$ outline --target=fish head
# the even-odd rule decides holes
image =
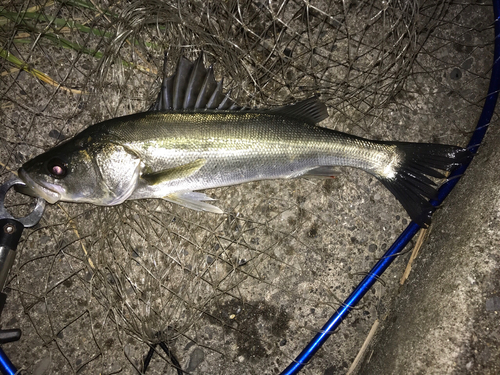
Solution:
[[[18,171],[19,178],[25,183],[24,187],[17,188],[20,192],[31,196],[40,197],[53,204],[59,201],[92,203],[98,205],[108,206],[121,203],[131,195],[136,185],[140,174],[141,164],[139,157],[122,145],[110,141],[102,137],[92,137],[84,132],[72,139],[26,162]]]

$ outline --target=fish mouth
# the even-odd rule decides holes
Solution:
[[[48,184],[40,183],[35,182],[27,173],[23,168],[20,168],[18,172],[18,177],[24,182],[25,186],[16,186],[16,190],[21,193],[32,196],[36,197],[40,197],[52,204],[60,200],[61,194],[48,186]]]

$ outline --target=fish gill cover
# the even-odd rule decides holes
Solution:
[[[176,356],[184,370],[194,374],[277,373],[285,367],[346,296],[357,281],[407,223],[407,215],[392,196],[374,178],[354,170],[346,170],[331,180],[264,181],[209,191],[229,213],[221,216],[196,212],[159,200],[140,200],[109,208],[63,203],[48,207],[38,228],[24,235],[8,285],[11,291],[1,321],[23,329],[22,340],[5,347],[12,361],[30,373],[129,373],[140,369],[150,346],[163,340]],[[14,1],[0,8],[1,108],[0,158],[4,180],[27,160],[99,121],[148,109],[154,101],[160,85],[164,51],[169,51],[169,72],[182,54],[193,60],[203,50],[206,63],[213,64],[216,79],[225,78],[224,85],[239,104],[251,107],[278,106],[319,94],[331,113],[322,126],[369,138],[465,145],[487,87],[491,45],[487,43],[489,7],[447,2],[342,2],[338,1],[294,2],[170,2],[144,1],[118,3],[75,1],[58,2]],[[389,292],[395,288],[405,260],[402,256],[387,276],[387,284],[379,284],[332,339],[337,344],[316,357],[303,373],[345,372],[373,320],[386,314]],[[155,355],[146,373],[177,373],[167,357]],[[12,193],[9,208],[22,214],[28,200]]]

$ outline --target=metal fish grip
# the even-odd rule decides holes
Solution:
[[[16,185],[25,185],[21,180],[14,178],[0,186],[0,316],[5,305],[7,296],[3,291],[9,272],[15,260],[16,250],[23,231],[25,227],[32,227],[39,222],[43,214],[46,202],[41,198],[37,198],[34,210],[27,216],[20,218],[16,218],[9,213],[6,209],[4,203],[8,190]],[[0,344],[16,341],[21,338],[21,329],[2,329],[0,332]],[[0,347],[0,370],[2,374],[13,374],[18,372]]]

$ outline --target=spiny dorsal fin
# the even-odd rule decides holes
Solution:
[[[203,63],[203,55],[202,52],[195,62],[192,62],[183,56],[179,59],[175,73],[171,76],[167,76],[167,55],[165,55],[162,86],[155,102],[148,111],[160,111],[165,112],[175,110],[203,110],[208,109],[227,110],[225,109],[238,110],[242,108],[233,102],[229,97],[230,93],[225,94],[223,91],[223,80],[216,83],[212,67],[206,68]]]
[[[210,66],[206,75],[198,96],[197,100],[195,104],[195,108],[207,108],[207,103],[209,102],[211,93],[217,88],[217,84],[215,80],[212,66]]]
[[[184,99],[183,109],[194,109],[195,105],[198,101],[198,97],[203,85],[208,72],[203,63],[203,53],[200,53],[199,57],[195,60],[190,77],[188,83]]]

